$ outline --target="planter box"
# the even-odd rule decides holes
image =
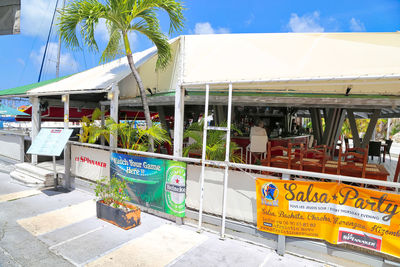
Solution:
[[[126,230],[130,229],[137,226],[141,224],[140,216],[141,212],[139,208],[131,204],[126,204],[130,211],[125,211],[121,209],[106,205],[102,200],[96,202],[96,209],[98,218],[113,224],[117,226]]]

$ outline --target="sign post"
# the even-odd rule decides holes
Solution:
[[[57,182],[57,177],[56,162],[55,157],[60,156],[73,131],[72,129],[41,129],[39,133],[33,141],[30,147],[27,152],[27,153],[35,155],[49,156],[53,156],[53,165],[55,184],[55,189],[57,190],[58,183]]]

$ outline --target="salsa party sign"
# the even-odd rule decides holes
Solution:
[[[263,179],[259,178],[256,182],[257,202],[257,226],[258,230],[281,235],[320,239],[325,240],[333,244],[346,243],[400,257],[400,196],[396,195],[348,185],[335,183]]]

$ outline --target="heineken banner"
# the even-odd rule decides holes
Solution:
[[[186,169],[186,163],[174,161],[134,156],[123,154],[111,153],[111,177],[116,177],[127,182],[127,192],[132,199],[132,202],[174,215],[174,216],[185,217]]]

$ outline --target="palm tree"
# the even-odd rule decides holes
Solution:
[[[59,25],[59,33],[61,38],[68,48],[81,48],[76,34],[77,30],[80,30],[84,44],[94,51],[98,52],[98,46],[94,36],[95,29],[100,19],[105,19],[109,34],[109,41],[105,49],[102,53],[100,61],[104,62],[112,60],[119,54],[124,53],[127,57],[130,68],[139,88],[146,121],[147,127],[151,127],[152,123],[146,95],[143,83],[135,66],[133,61],[132,52],[128,36],[129,32],[138,32],[148,37],[155,45],[158,51],[158,57],[156,65],[156,69],[165,69],[171,58],[171,52],[168,40],[161,30],[159,20],[157,16],[158,11],[164,11],[168,14],[170,21],[169,34],[179,31],[183,28],[183,6],[179,1],[173,0],[106,0],[104,4],[99,0],[79,0],[68,5],[60,11]]]
[[[105,126],[103,128],[99,127],[95,128],[90,132],[89,143],[94,143],[102,136],[109,142],[110,134],[114,135],[118,140],[118,147],[134,150],[145,151],[149,146],[150,139],[154,140],[156,145],[160,146],[164,143],[171,144],[169,136],[166,130],[165,130],[159,125],[154,125],[145,129],[139,127],[135,128],[135,121],[130,122],[126,121],[117,123],[111,118],[107,118],[105,122]]]

